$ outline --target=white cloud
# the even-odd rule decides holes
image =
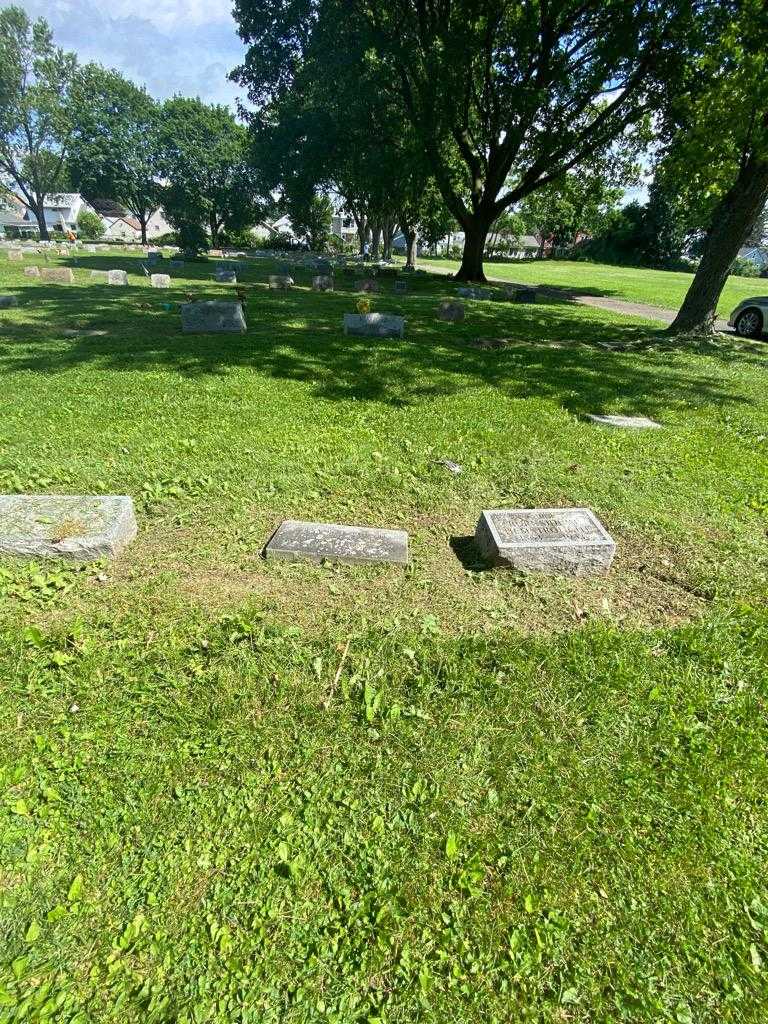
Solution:
[[[227,104],[234,109],[236,97],[243,92],[226,78],[228,73],[242,60],[244,49],[231,14],[231,0],[112,0],[108,8],[95,0],[20,0],[20,5],[33,17],[43,16],[51,25],[57,45],[76,52],[81,62],[94,61],[117,70],[138,84],[143,85],[158,100],[177,94],[199,97],[205,101]]]

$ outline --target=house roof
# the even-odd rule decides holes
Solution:
[[[140,222],[135,217],[124,215],[112,215],[101,213],[100,214],[106,222],[107,221],[110,226],[119,221],[123,221],[135,230],[140,231],[141,227]]]
[[[74,206],[81,197],[79,193],[55,193],[44,196],[44,207],[52,209],[68,209]]]
[[[519,241],[521,248],[539,248],[541,241],[533,235],[527,234],[520,236]]]
[[[108,198],[93,198],[90,203],[94,210],[102,215],[117,218],[124,217],[127,211],[123,206],[116,201]]]

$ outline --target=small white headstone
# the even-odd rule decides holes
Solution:
[[[579,576],[608,573],[615,553],[615,543],[592,511],[586,508],[562,508],[558,509],[508,509],[484,510],[477,525],[475,539],[480,554],[492,564],[524,571]]]
[[[407,564],[409,560],[408,534],[403,530],[381,529],[334,524],[287,520],[282,523],[266,546],[264,552],[266,558],[292,561],[303,560],[315,562],[330,561],[354,564],[383,563]]]
[[[128,286],[128,278],[126,270],[114,269],[107,272],[107,282],[109,285]]]
[[[587,419],[598,424],[612,427],[630,429],[661,429],[661,424],[647,417],[642,416],[607,415],[597,414],[587,414]]]
[[[150,283],[152,288],[169,288],[171,280],[169,275],[163,274],[152,274],[150,277]]]
[[[55,557],[80,561],[87,561],[115,557],[135,538],[137,529],[132,499],[124,496],[0,495],[0,553],[28,558]]]

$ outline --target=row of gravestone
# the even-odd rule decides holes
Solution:
[[[80,561],[91,561],[118,556],[134,539],[138,531],[132,499],[127,496],[0,495],[0,554],[24,557],[55,557]],[[608,573],[615,554],[615,542],[594,513],[589,508],[558,508],[554,509],[483,509],[474,534],[477,553],[486,564],[524,571],[578,576]],[[409,537],[407,531],[284,519],[264,547],[263,554],[267,559],[358,564],[385,563],[404,565],[410,562]]]

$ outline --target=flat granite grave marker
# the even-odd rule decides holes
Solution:
[[[182,329],[184,333],[243,333],[247,328],[241,304],[237,302],[217,301],[205,301],[185,303],[181,305]]]
[[[52,268],[46,267],[41,269],[41,280],[47,281],[52,283],[69,284],[74,283],[74,275],[71,268],[64,268],[58,267]]]
[[[171,281],[170,276],[165,274],[150,274],[150,283],[152,288],[169,288]]]
[[[18,306],[18,300],[16,296],[12,295],[0,295],[0,308],[7,308],[14,307]]]
[[[438,308],[436,316],[439,320],[456,323],[463,322],[465,315],[465,308],[463,303],[450,301],[443,301]]]
[[[509,509],[483,510],[475,531],[475,541],[480,554],[494,565],[530,572],[578,576],[608,573],[615,553],[615,543],[592,511],[586,508],[562,508],[558,509]]]
[[[344,314],[343,321],[343,327],[345,335],[384,337],[404,337],[404,333],[406,321],[403,317],[391,314],[377,313],[368,313],[364,314]]]
[[[107,272],[107,284],[115,286],[128,286],[128,277],[126,271],[118,269],[113,269],[108,271]]]
[[[408,534],[403,530],[381,529],[344,525],[285,520],[276,531],[266,546],[264,552],[266,558],[294,561],[305,560],[319,563],[325,560],[353,564],[380,563],[405,564],[409,563]]]
[[[586,418],[595,423],[602,425],[616,428],[637,429],[661,429],[661,424],[647,417],[643,416],[610,415],[594,414],[587,414]]]
[[[269,275],[269,290],[289,290],[294,284],[293,278],[289,275],[285,274],[286,275]]]
[[[40,268],[36,266],[29,266],[24,268],[24,275],[31,278],[33,277],[40,278]]]
[[[115,557],[133,540],[137,532],[133,501],[127,496],[0,495],[0,554],[24,557],[57,557],[70,560],[87,561]]]

